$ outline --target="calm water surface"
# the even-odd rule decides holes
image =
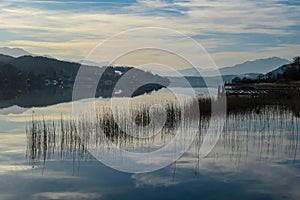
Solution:
[[[199,147],[203,138],[204,125],[199,129],[196,123],[192,124],[185,130],[186,132],[197,129],[199,133],[191,148],[177,161],[167,167],[155,172],[139,174],[132,174],[120,172],[110,168],[95,159],[86,151],[77,148],[74,140],[64,143],[59,135],[46,149],[40,143],[40,153],[37,149],[36,155],[32,156],[30,132],[26,134],[26,130],[30,129],[33,115],[37,119],[46,121],[48,126],[53,122],[59,125],[62,115],[67,122],[73,106],[69,103],[65,103],[41,108],[21,109],[17,107],[12,107],[0,110],[0,199],[117,199],[245,199],[300,199],[300,168],[298,143],[299,139],[299,119],[291,112],[270,107],[263,111],[238,114],[228,114],[224,130],[217,144],[206,158],[199,158]],[[172,135],[172,129],[159,140],[147,143],[131,142],[124,144],[129,149],[151,149],[151,145],[155,148],[166,143]]]

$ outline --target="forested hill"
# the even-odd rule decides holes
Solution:
[[[282,81],[286,82],[291,81],[300,81],[300,57],[296,57],[292,63],[285,65],[282,66],[266,74],[266,75],[264,78],[266,82],[275,82]]]
[[[86,73],[82,80],[85,86],[97,84],[97,92],[96,96],[109,97],[113,96],[115,94],[112,94],[114,87],[120,78],[125,74],[130,71],[130,80],[126,83],[128,88],[147,82],[147,81],[153,83],[139,88],[132,96],[135,96],[156,90],[168,85],[169,83],[168,79],[135,68],[127,67],[116,67],[108,66],[102,67],[86,66],[82,66],[78,63],[62,61],[45,57],[24,56],[16,58],[4,55],[0,55],[0,86],[2,91],[12,93],[12,91],[20,93],[24,91],[35,89],[40,89],[40,90],[52,87],[67,88],[72,88],[80,67],[84,67]],[[121,91],[117,94],[120,96],[126,96],[126,94]]]
[[[267,73],[258,75],[256,79],[245,78],[241,79],[239,77],[235,77],[232,81],[232,82],[239,83],[278,83],[283,82],[287,83],[292,82],[296,82],[300,81],[300,57],[295,57],[293,61],[289,64],[287,64],[283,65],[278,68]]]

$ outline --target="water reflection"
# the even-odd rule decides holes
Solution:
[[[232,114],[228,117],[222,140],[225,152],[229,154],[230,158],[236,158],[238,163],[242,157],[246,159],[250,151],[257,151],[257,159],[261,160],[272,159],[279,153],[283,153],[288,156],[292,156],[294,163],[297,158],[298,139],[299,132],[298,128],[299,124],[299,119],[292,113],[280,107],[267,107],[257,114],[257,111],[243,114]]]
[[[119,135],[117,129],[111,130],[107,129],[107,133],[99,136],[91,134],[81,138],[82,129],[87,130],[96,121],[90,121],[88,117],[82,116],[81,120],[72,118],[66,113],[70,112],[68,103],[41,109],[36,108],[34,113],[28,111],[22,114],[4,116],[6,121],[13,129],[1,127],[6,134],[0,134],[1,148],[1,161],[0,174],[1,190],[0,199],[69,199],[136,199],[137,197],[145,199],[235,199],[300,199],[299,187],[300,179],[299,174],[300,164],[299,159],[298,136],[299,118],[291,111],[283,107],[266,107],[257,114],[256,109],[240,112],[230,112],[227,118],[226,125],[218,143],[210,154],[204,159],[199,158],[199,149],[203,141],[209,118],[202,118],[201,123],[193,117],[184,118],[185,128],[179,129],[182,117],[172,121],[156,137],[145,140],[137,140],[127,135]],[[199,131],[197,138],[189,150],[177,161],[168,167],[155,172],[143,174],[128,174],[119,172],[103,165],[93,158],[86,149],[91,141],[98,139],[98,145],[107,148],[107,144],[101,143],[101,137],[109,137],[114,144],[135,152],[145,152],[152,151],[164,145],[174,137],[174,132],[178,129],[187,132],[195,130]],[[138,112],[139,116],[146,116],[142,121],[137,117],[137,123],[147,124],[147,113]],[[27,149],[27,160],[24,159],[24,148]],[[27,137],[23,134],[26,122]],[[107,124],[114,121],[106,120]],[[102,123],[98,123],[99,128]],[[115,131],[113,135],[111,131]]]
[[[44,167],[46,160],[58,159],[63,160],[72,160],[75,165],[83,160],[87,161],[92,159],[88,152],[88,148],[109,149],[114,145],[120,148],[132,151],[148,152],[156,149],[168,143],[174,136],[175,129],[177,128],[182,116],[180,110],[172,105],[168,105],[167,109],[168,114],[164,125],[158,133],[154,124],[150,123],[150,111],[143,104],[137,109],[131,110],[132,119],[127,119],[124,112],[120,111],[117,117],[119,122],[121,119],[124,127],[120,128],[120,123],[116,122],[111,110],[106,107],[99,109],[95,118],[91,119],[91,116],[83,114],[79,119],[61,116],[61,120],[51,121],[47,121],[40,117],[32,113],[32,122],[26,127],[27,143],[27,157],[32,165],[34,167],[42,162]],[[145,129],[147,133],[147,138],[136,137],[125,133],[133,131],[139,136],[145,133]],[[136,129],[129,125],[130,120],[134,121],[141,129]],[[107,137],[112,144],[107,143]]]
[[[46,75],[41,75],[48,70],[42,70],[40,75],[33,75],[33,77],[15,77],[17,73],[9,74],[0,84],[3,89],[0,94],[0,109],[7,108],[14,106],[18,106],[22,108],[43,107],[71,101],[92,98],[130,97],[134,97],[160,90],[161,89],[167,87],[169,83],[168,79],[135,68],[106,66],[101,68],[97,67],[91,67],[83,66],[79,69],[83,70],[84,74],[76,79],[76,75],[80,65],[71,62],[71,65],[75,64],[77,68],[67,68],[71,71],[66,75],[63,70],[58,75],[56,70]],[[129,81],[126,84],[126,88],[116,88],[118,81],[122,80],[125,74]],[[132,88],[138,88],[134,91],[130,92]],[[42,58],[32,58],[35,59],[44,59]],[[75,88],[75,80],[77,80]],[[146,81],[146,84],[141,84]],[[31,66],[32,63],[27,65]]]
[[[89,161],[94,160],[87,150],[91,145],[96,145],[97,148],[110,148],[109,144],[105,142],[104,137],[109,139],[116,146],[130,151],[143,152],[149,152],[157,149],[167,144],[174,136],[177,130],[186,132],[198,130],[198,136],[189,150],[181,160],[188,159],[184,162],[179,162],[182,167],[193,168],[197,177],[202,164],[211,159],[215,163],[219,161],[228,160],[238,168],[242,164],[252,161],[259,162],[284,160],[295,164],[298,162],[299,120],[292,112],[281,107],[275,106],[269,106],[260,110],[258,114],[256,110],[235,113],[232,112],[228,114],[223,132],[217,145],[207,158],[203,160],[200,155],[200,149],[208,127],[210,118],[206,116],[202,116],[199,120],[187,117],[183,119],[180,118],[180,112],[173,107],[169,112],[169,116],[167,122],[159,134],[151,135],[154,127],[149,127],[148,132],[151,137],[144,139],[132,137],[121,130],[115,122],[109,110],[103,111],[97,116],[97,120],[91,120],[86,116],[76,120],[71,118],[63,117],[58,121],[46,121],[40,116],[32,115],[32,123],[28,125],[26,130],[27,140],[27,157],[32,166],[44,166],[47,161],[59,159],[60,160],[72,161],[73,165],[78,165],[83,161]],[[149,123],[149,113],[145,113],[144,108],[134,112],[136,122],[145,125]],[[175,174],[179,163],[173,164]],[[183,122],[186,126],[178,126]]]

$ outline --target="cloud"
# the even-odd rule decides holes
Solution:
[[[136,187],[153,186],[157,187],[160,186],[166,186],[166,187],[178,184],[182,183],[181,182],[172,178],[172,176],[166,177],[160,177],[160,176],[149,173],[147,174],[135,174],[131,176],[131,177],[135,183]]]
[[[0,165],[0,174],[5,174],[9,172],[25,171],[33,169],[30,167],[32,166],[24,165]]]
[[[69,200],[86,199],[98,199],[102,196],[100,194],[96,193],[91,193],[73,192],[44,192],[42,193],[38,193],[32,196],[34,197],[31,198],[36,199],[41,199],[41,198],[45,199],[58,200],[62,199]]]
[[[286,38],[289,43],[299,44],[300,41],[296,39],[300,32],[299,25],[300,6],[296,4],[289,4],[271,0],[262,2],[245,0],[239,1],[229,0],[225,1],[221,0],[212,1],[206,0],[200,1],[196,0],[186,1],[140,0],[136,2],[131,1],[127,3],[117,2],[109,4],[93,1],[86,3],[82,1],[51,1],[51,3],[42,1],[28,1],[22,4],[8,1],[4,1],[0,8],[0,29],[17,36],[8,41],[2,37],[3,45],[18,47],[23,47],[37,54],[49,54],[59,58],[78,60],[84,58],[94,46],[112,35],[132,28],[153,26],[174,29],[190,36],[205,44],[213,52],[227,53],[229,49],[222,48],[229,40],[222,35],[232,35],[230,42],[232,47],[243,49],[243,38],[237,36],[247,33],[249,38],[246,42],[256,42],[257,35]],[[261,40],[257,50],[262,50],[264,46],[271,45]],[[277,40],[272,46],[286,45],[283,41]],[[230,58],[234,63],[236,58]]]

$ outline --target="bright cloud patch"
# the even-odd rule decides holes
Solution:
[[[166,1],[158,0],[100,1],[94,0],[86,1],[72,0],[64,1],[5,1],[1,3],[0,21],[1,46],[22,47],[37,54],[50,55],[63,59],[76,60],[82,59],[99,43],[109,37],[122,31],[138,27],[163,27],[177,30],[195,39],[208,49],[218,64],[222,66],[239,62],[238,53],[235,57],[234,52],[242,52],[246,55],[253,55],[258,58],[262,54],[257,52],[263,52],[266,56],[279,56],[280,52],[289,58],[293,57],[292,52],[286,55],[286,50],[279,51],[284,46],[300,44],[299,38],[300,28],[299,20],[300,16],[300,5],[295,1],[288,2],[273,0],[261,1],[243,0],[239,1],[231,0],[226,1],[218,0],[214,1],[206,0],[175,1],[170,0]],[[226,61],[217,55],[233,55],[233,57],[228,57]],[[278,50],[278,55],[273,55],[274,49]],[[251,56],[242,56],[248,59],[254,58]]]

